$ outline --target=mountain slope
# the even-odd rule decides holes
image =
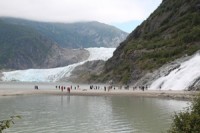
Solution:
[[[21,70],[6,72],[0,73],[0,80],[7,81],[20,81],[31,82],[35,81],[40,82],[51,82],[63,80],[66,82],[70,80],[67,79],[70,77],[71,73],[74,69],[74,68],[83,64],[88,61],[101,60],[105,61],[106,60],[112,56],[115,49],[116,48],[88,48],[84,50],[86,50],[89,52],[89,56],[86,60],[76,63],[63,67],[54,68],[48,69],[33,69]]]
[[[39,22],[20,19],[12,18],[0,18],[0,20],[4,21],[5,23],[18,25],[19,26],[25,26],[33,28],[41,34],[45,36],[58,44],[62,47],[69,48],[79,48],[98,47],[117,47],[118,44],[126,38],[127,35],[128,34],[112,26],[97,22],[89,22],[69,23],[53,23]]]
[[[139,26],[129,35],[125,41],[120,44],[120,45],[114,53],[113,57],[107,61],[104,68],[104,72],[99,76],[98,81],[107,81],[112,79],[116,82],[127,83],[135,83],[143,76],[147,73],[153,71],[157,69],[166,63],[170,62],[178,58],[185,56],[194,54],[198,50],[200,49],[200,0],[164,0],[161,4],[150,16],[150,17]]]
[[[1,68],[25,68],[40,65],[45,59],[50,50],[53,45],[53,42],[47,39],[41,35],[36,31],[33,29],[27,27],[21,26],[16,26],[11,24],[7,24],[1,21],[0,22],[0,64]]]
[[[40,68],[49,68],[60,67],[79,62],[87,59],[89,55],[88,51],[81,49],[74,50],[73,48],[91,47],[95,46],[100,47],[116,47],[120,41],[126,38],[127,33],[121,31],[114,27],[103,24],[96,22],[74,23],[69,24],[55,23],[49,23],[30,21],[21,19],[9,18],[2,17],[0,20],[0,69],[17,69]]]
[[[42,35],[32,28],[29,27],[16,25],[12,24],[8,24],[1,21],[0,22],[0,68],[9,69],[17,69],[38,68],[45,68],[63,66],[78,62],[86,59],[89,55],[88,51],[82,50],[71,50],[58,47],[57,44],[49,39]]]

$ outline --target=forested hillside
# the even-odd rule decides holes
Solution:
[[[146,20],[131,33],[124,42],[122,42],[115,52],[112,58],[106,62],[104,69],[104,73],[97,77],[97,81],[105,82],[112,79],[117,82],[126,83],[134,82],[141,78],[145,74],[154,70],[169,62],[181,57],[194,54],[196,51],[200,50],[200,0],[163,0],[160,6],[151,14],[147,20]]]
[[[33,29],[28,27],[22,26],[18,26],[11,24],[7,24],[1,21],[0,22],[0,67],[3,68],[24,68],[38,66],[43,63],[51,48],[53,44],[54,43],[50,40],[46,38]]]
[[[99,47],[117,47],[121,41],[122,42],[126,37],[127,35],[128,34],[112,26],[97,22],[93,21],[94,22],[87,22],[67,23],[57,23],[39,22],[21,19],[11,18],[0,18],[0,20],[4,21],[4,23],[13,24],[17,26],[24,26],[29,27],[37,31],[41,34],[45,36],[55,42],[60,46],[66,48],[78,48]]]

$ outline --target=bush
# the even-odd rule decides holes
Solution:
[[[10,119],[6,120],[4,120],[0,121],[0,133],[2,133],[2,131],[8,128],[10,128],[11,124],[14,124],[14,119],[17,118],[21,119],[21,117],[19,116],[11,116]]]
[[[195,99],[194,100],[191,106],[192,107],[186,108],[188,109],[184,112],[181,112],[174,115],[173,120],[172,126],[171,127],[169,131],[167,132],[170,133],[199,133],[200,131],[200,95]]]

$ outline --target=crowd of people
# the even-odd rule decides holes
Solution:
[[[112,91],[117,90],[130,90],[132,87],[133,92],[135,90],[139,90],[144,91],[148,89],[148,87],[146,86],[131,87],[128,85],[123,85],[125,86],[120,85],[116,86],[112,85],[89,85],[89,88],[80,88],[80,86],[78,85],[73,85],[67,86],[61,85],[57,85],[54,87],[62,92],[66,91],[65,90],[69,93],[72,91],[70,90],[78,90],[87,91],[88,89],[91,90],[101,90],[105,92],[108,92],[112,90]],[[38,85],[35,85],[34,89],[35,88],[37,90],[39,89]]]
[[[66,88],[67,90],[67,91],[69,94],[72,88],[72,86],[68,87],[62,86],[58,85],[60,86],[55,86],[55,88],[61,90],[63,92]],[[78,87],[79,87],[79,86],[78,85]],[[76,89],[76,88],[75,87],[75,89]]]

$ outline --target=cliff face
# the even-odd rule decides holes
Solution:
[[[146,20],[131,33],[124,42],[122,42],[115,52],[112,58],[107,61],[104,68],[104,72],[99,76],[98,81],[104,82],[112,79],[116,82],[127,83],[135,83],[143,76],[147,73],[153,71],[157,69],[163,65],[183,56],[195,54],[193,53],[200,49],[200,0],[164,0],[161,4],[150,16],[147,20]]]
[[[89,56],[89,52],[87,50],[83,49],[72,49],[62,48],[56,45],[53,45],[51,49],[50,54],[48,54],[45,60],[38,68],[53,68],[65,66],[75,63],[76,63],[86,60]]]

